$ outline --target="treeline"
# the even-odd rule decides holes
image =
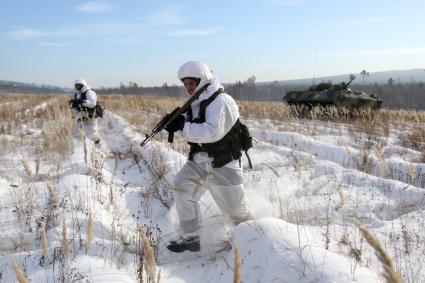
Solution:
[[[355,91],[363,91],[369,94],[373,93],[383,100],[382,107],[397,109],[410,109],[425,110],[425,82],[411,82],[405,83],[397,82],[390,77],[387,82],[383,83],[363,84],[351,84],[350,87]],[[266,83],[257,83],[254,75],[243,82],[238,81],[233,84],[224,84],[226,92],[236,99],[241,100],[275,101],[280,102],[288,90],[307,90],[312,85],[293,85],[286,85],[277,81]],[[119,88],[101,88],[95,90],[100,94],[120,94],[139,95],[162,96],[185,96],[184,87],[175,85],[171,86],[164,84],[160,87],[140,87],[131,81],[128,85],[121,84]]]
[[[102,87],[94,90],[99,94],[113,94],[136,95],[159,96],[170,96],[174,97],[177,96],[181,96],[185,94],[183,87],[174,85],[169,87],[165,82],[161,87],[140,87],[135,83],[130,81],[128,85],[121,83],[119,88],[106,88]]]
[[[362,90],[368,93],[373,93],[377,94],[379,98],[381,98],[383,102],[381,107],[385,107],[395,109],[410,109],[425,110],[425,82],[394,83],[391,79],[388,83],[384,84],[380,84],[376,83],[372,85],[353,85],[352,88],[354,90]]]
[[[425,110],[425,82],[411,82],[405,83],[397,82],[390,77],[385,83],[376,83],[362,84],[354,82],[349,86],[354,90],[359,90],[378,95],[383,101],[382,106],[395,109],[410,109]],[[257,83],[254,75],[246,80],[224,85],[226,92],[233,96],[236,100],[247,100],[272,101],[281,102],[287,91],[294,90],[307,90],[311,85],[303,84],[297,85],[293,84],[287,84],[277,81],[266,83]],[[115,94],[138,95],[184,97],[185,93],[183,86],[169,85],[165,83],[161,86],[155,87],[142,87],[133,82],[130,82],[126,85],[121,83],[119,87],[113,88],[98,88],[94,90],[99,94]],[[54,93],[67,93],[64,89],[57,87],[0,81],[0,93],[35,93],[39,94]],[[336,84],[341,82],[332,82]]]

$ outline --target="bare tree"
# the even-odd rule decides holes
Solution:
[[[365,84],[365,77],[368,77],[370,73],[365,70],[362,70],[360,73],[361,77],[362,75],[363,85]]]

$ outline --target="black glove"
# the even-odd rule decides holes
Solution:
[[[166,126],[165,130],[169,132],[175,132],[181,130],[183,130],[185,121],[185,119],[183,115],[180,115],[177,117]],[[170,115],[172,114],[167,114]]]
[[[70,101],[69,99],[69,104],[70,108],[77,109],[75,110],[80,110],[83,102],[81,99],[71,99]]]

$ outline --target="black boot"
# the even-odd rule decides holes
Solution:
[[[179,253],[186,251],[186,250],[194,252],[200,251],[200,241],[199,236],[194,236],[185,238],[182,237],[175,241],[170,241],[167,247],[170,251],[174,252]]]

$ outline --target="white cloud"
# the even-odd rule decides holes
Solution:
[[[23,29],[19,29],[9,32],[5,34],[10,38],[16,40],[25,40],[39,38],[48,36],[53,34],[50,32],[44,31],[31,28],[21,28]]]
[[[221,30],[218,28],[212,28],[210,29],[190,29],[180,30],[169,34],[170,36],[183,37],[199,37],[211,35],[218,33]]]
[[[110,22],[105,23],[95,24],[84,26],[78,25],[70,28],[77,34],[86,35],[100,34],[117,33],[126,33],[136,31],[142,29],[142,25],[137,23],[130,23]]]
[[[186,21],[186,17],[183,13],[181,8],[175,7],[167,7],[155,12],[148,16],[148,22],[153,25],[177,25],[182,23]]]
[[[110,4],[107,3],[103,1],[90,1],[92,2],[88,2],[77,7],[77,10],[87,13],[106,13],[112,11],[114,7]]]
[[[126,23],[111,22],[107,23],[104,23],[88,25],[78,25],[66,26],[59,29],[55,31],[50,31],[42,30],[31,28],[23,28],[14,30],[6,33],[6,36],[14,40],[26,40],[50,37],[73,36],[89,36],[103,34],[121,34],[133,32],[142,30],[143,26],[138,23]]]

